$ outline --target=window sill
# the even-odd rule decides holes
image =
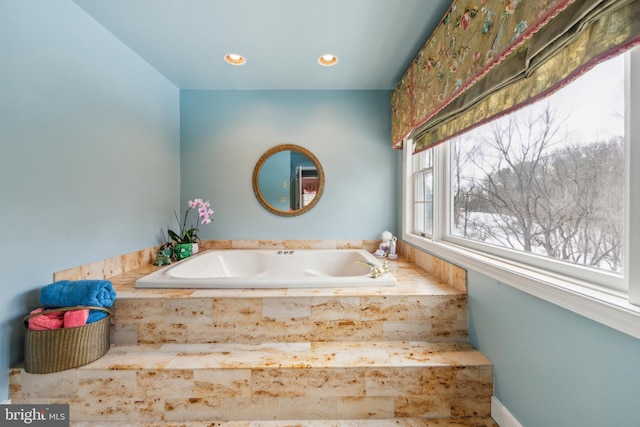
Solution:
[[[559,278],[549,276],[540,271],[534,271],[524,266],[505,262],[465,248],[444,242],[435,242],[412,235],[406,235],[402,237],[405,242],[458,265],[478,272],[524,292],[559,306],[624,333],[640,339],[640,306],[633,305],[623,296],[610,294],[605,292],[587,288]]]

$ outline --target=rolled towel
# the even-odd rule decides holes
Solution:
[[[40,290],[40,304],[45,307],[62,307],[85,306],[111,307],[115,300],[116,294],[110,281],[106,280],[79,280],[73,281],[63,280],[47,285]]]
[[[69,328],[78,327],[86,325],[89,315],[89,309],[80,309],[78,310],[72,310],[64,312],[64,328]]]
[[[52,330],[59,329],[63,328],[64,324],[64,312],[54,312],[52,313],[48,313],[31,317],[28,321],[28,330]],[[31,314],[39,313],[45,310],[43,308],[39,308],[32,311],[31,310]]]

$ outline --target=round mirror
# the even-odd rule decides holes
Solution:
[[[296,216],[306,212],[316,205],[322,195],[324,184],[324,172],[318,160],[311,152],[304,148],[293,144],[285,144],[274,147],[266,152],[258,161],[253,171],[253,189],[258,200],[265,208],[276,215],[285,216]]]

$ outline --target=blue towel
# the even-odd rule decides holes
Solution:
[[[89,324],[102,319],[108,315],[108,313],[104,311],[100,310],[91,310],[90,309],[88,318],[86,323]]]
[[[57,307],[89,306],[108,307],[112,306],[116,298],[116,294],[110,281],[106,280],[83,280],[71,281],[63,280],[47,285],[40,290],[40,304],[44,307],[50,308]],[[101,311],[95,311],[96,315],[100,313],[104,313],[103,318],[106,313]]]

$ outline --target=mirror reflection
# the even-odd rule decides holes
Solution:
[[[312,208],[318,201],[323,191],[324,177],[323,171],[319,162],[312,153],[300,146],[290,144],[286,144],[272,148],[261,157],[254,170],[253,179],[254,192],[262,205],[268,210],[275,214],[283,216],[293,216],[302,214]]]

